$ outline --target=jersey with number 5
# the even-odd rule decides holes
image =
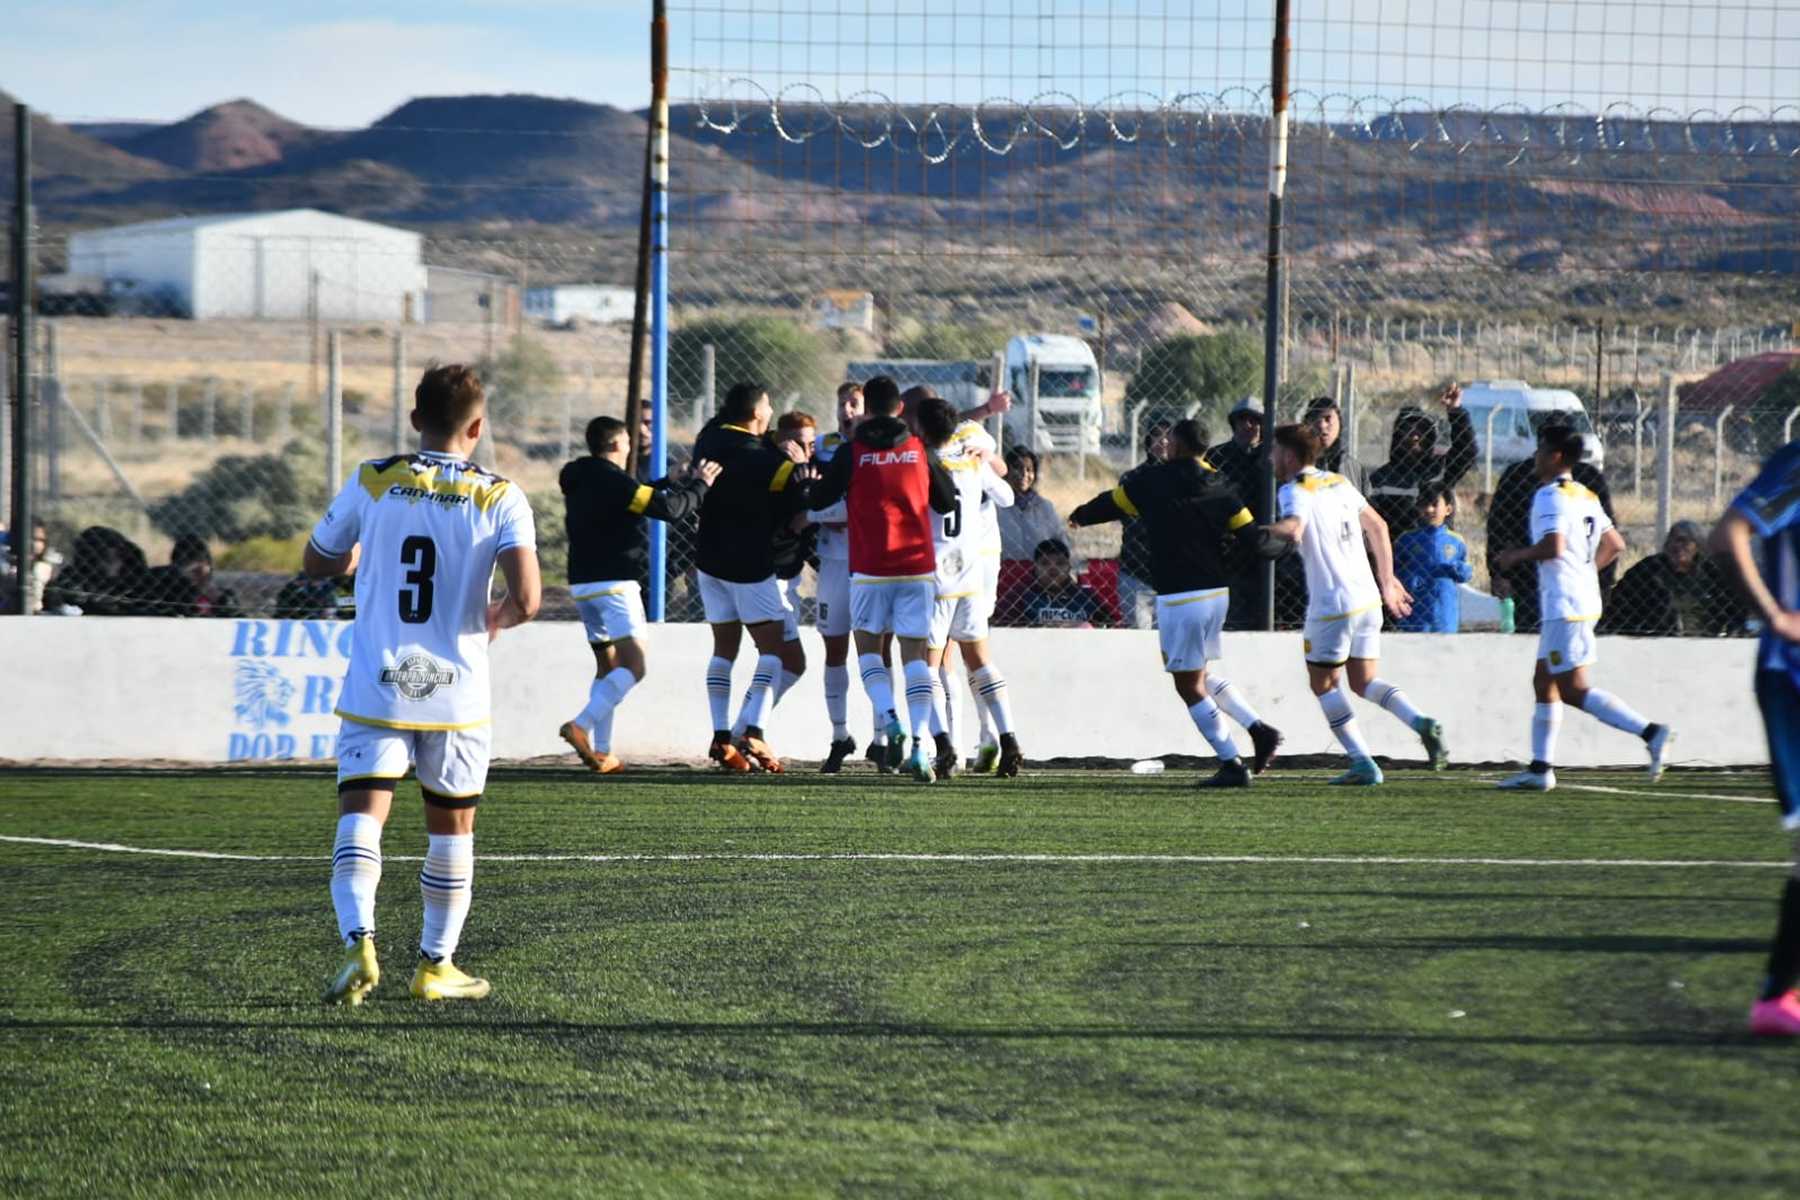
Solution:
[[[1368,502],[1345,477],[1308,467],[1282,486],[1278,494],[1278,510],[1280,518],[1298,517],[1301,522],[1301,539],[1298,547],[1308,581],[1308,620],[1335,620],[1380,607],[1382,598],[1369,563],[1360,517]]]
[[[1563,538],[1562,552],[1556,558],[1539,561],[1538,572],[1541,617],[1545,620],[1597,620],[1603,609],[1595,558],[1603,533],[1614,526],[1594,492],[1565,475],[1537,489],[1531,512],[1531,536],[1534,546],[1550,533],[1560,533]]]
[[[984,536],[983,507],[1009,507],[1013,499],[1010,487],[987,467],[974,440],[951,440],[939,453],[939,459],[955,484],[956,502],[950,513],[935,514],[933,537],[937,564],[936,577],[940,596],[954,596],[979,590],[977,572],[983,549]]]
[[[421,452],[360,463],[311,535],[319,553],[339,558],[360,542],[362,547],[355,583],[356,614],[350,660],[336,715],[360,723],[401,729],[446,730],[480,726],[490,719],[486,611],[497,554],[515,547],[535,550],[534,524],[528,500],[516,485],[467,461],[438,453]]]

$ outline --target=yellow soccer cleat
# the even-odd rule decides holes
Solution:
[[[411,993],[414,998],[426,1001],[455,1000],[478,1000],[488,995],[490,990],[489,981],[467,975],[449,961],[435,963],[421,959],[411,983]]]
[[[368,994],[379,982],[379,966],[373,936],[365,933],[346,948],[344,961],[329,985],[324,997],[325,1002],[353,1006],[360,1005]]]

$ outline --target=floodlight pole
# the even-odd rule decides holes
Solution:
[[[648,476],[654,480],[667,474],[668,380],[668,208],[669,146],[667,15],[665,0],[654,0],[652,30],[652,79],[650,191],[651,255],[651,443]],[[659,520],[650,525],[648,619],[659,622],[664,618],[667,551],[667,525]],[[628,431],[635,442],[637,430]]]
[[[30,601],[29,577],[33,527],[30,442],[33,435],[31,377],[33,297],[34,287],[32,275],[33,249],[30,183],[31,149],[30,109],[26,104],[14,104],[15,187],[12,289],[13,312],[12,317],[12,467],[9,536],[20,583],[13,611],[28,616]]]
[[[1288,74],[1290,53],[1289,24],[1290,0],[1277,0],[1271,66],[1271,117],[1269,125],[1269,211],[1263,400],[1265,417],[1261,453],[1261,493],[1258,515],[1267,522],[1274,519],[1277,501],[1277,486],[1272,464],[1273,433],[1277,420],[1281,366],[1281,350],[1285,336],[1283,303],[1284,278],[1282,209],[1287,169],[1289,105]],[[1275,629],[1275,562],[1271,559],[1261,564],[1262,588],[1260,624],[1265,631]]]

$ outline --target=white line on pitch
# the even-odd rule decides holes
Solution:
[[[1558,788],[1608,794],[1674,799],[1687,799],[1730,802],[1749,804],[1773,804],[1777,802],[1771,797],[1675,792],[1659,789],[1655,790],[1633,789],[1590,784],[1559,783]]]
[[[729,852],[725,853],[506,854],[480,855],[481,861],[516,863],[705,863],[894,862],[988,864],[1083,864],[1437,866],[1680,868],[1789,868],[1786,860],[1553,859],[1465,857],[1219,855],[1160,853],[1027,853],[867,852],[769,853]],[[0,842],[127,854],[228,861],[318,863],[329,862],[328,856],[242,854],[185,849],[151,848],[67,839],[0,835]],[[422,855],[384,855],[389,861],[422,861]]]

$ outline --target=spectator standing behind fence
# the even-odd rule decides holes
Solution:
[[[1506,569],[1497,562],[1503,552],[1534,545],[1530,527],[1531,508],[1541,484],[1536,474],[1535,459],[1525,459],[1506,468],[1498,482],[1490,502],[1486,530],[1486,555],[1491,593],[1502,599],[1512,599],[1515,606],[1515,628],[1521,632],[1536,632],[1540,626],[1539,590],[1533,563]],[[1585,460],[1572,466],[1572,480],[1595,493],[1609,521],[1617,522],[1607,483],[1601,471]],[[1540,447],[1554,434],[1573,429],[1566,417],[1552,416],[1537,430],[1537,442]],[[1610,563],[1599,573],[1603,600],[1610,591],[1616,575],[1616,563]]]
[[[54,609],[69,605],[86,615],[145,615],[144,595],[149,574],[144,553],[135,543],[111,527],[95,526],[86,529],[77,537],[68,565],[56,576],[46,594],[46,604]]]
[[[1455,633],[1460,625],[1460,598],[1457,585],[1470,581],[1473,573],[1464,539],[1447,526],[1455,510],[1454,492],[1436,485],[1426,487],[1418,506],[1418,527],[1401,536],[1394,542],[1395,573],[1414,599],[1411,613],[1396,620],[1397,629],[1409,632]]]
[[[169,564],[149,571],[145,594],[151,615],[187,617],[219,617],[234,618],[242,615],[234,592],[215,586],[212,555],[204,540],[196,535],[189,534],[177,538],[174,543]]]
[[[1419,496],[1430,485],[1453,489],[1475,462],[1477,449],[1472,420],[1462,405],[1460,388],[1454,382],[1438,397],[1448,421],[1450,439],[1447,450],[1437,447],[1437,424],[1427,412],[1416,406],[1402,407],[1396,415],[1391,437],[1389,462],[1369,473],[1369,501],[1396,537],[1416,527]]]
[[[1050,539],[1069,540],[1067,527],[1052,505],[1035,487],[1041,473],[1038,455],[1025,447],[1015,446],[1006,451],[1007,479],[1014,491],[1015,505],[999,512],[1003,560],[1032,562],[1037,545]]]
[[[1081,584],[1073,573],[1069,545],[1060,539],[1049,539],[1037,546],[1033,555],[1034,581],[1021,600],[1024,623],[1030,626],[1064,628],[1090,628],[1112,625],[1111,617],[1095,593]]]
[[[1332,396],[1319,396],[1308,403],[1304,419],[1318,437],[1321,447],[1320,456],[1316,465],[1323,471],[1343,476],[1365,496],[1369,494],[1369,470],[1359,459],[1348,453],[1347,443],[1343,439],[1343,422],[1341,410]]]
[[[1646,636],[1721,636],[1742,629],[1742,613],[1717,562],[1702,555],[1704,536],[1695,521],[1677,521],[1670,529],[1661,552],[1643,559],[1625,573],[1611,593],[1598,633]]]
[[[15,534],[0,532],[0,537],[5,539],[5,552],[0,571],[0,597],[4,597],[6,612],[14,611],[13,597],[22,585],[26,594],[25,613],[34,614],[44,611],[46,590],[62,559],[49,548],[47,527],[42,521],[34,522],[28,558],[22,571],[19,566],[20,557]]]
[[[1254,396],[1248,396],[1235,403],[1229,414],[1232,439],[1209,449],[1204,462],[1223,476],[1223,480],[1242,498],[1260,523],[1268,520],[1268,514],[1263,509],[1263,463],[1260,451],[1265,421],[1262,401]],[[1231,580],[1226,629],[1262,629],[1263,565],[1255,562]]]
[[[1153,584],[1153,555],[1148,522],[1144,518],[1127,516],[1121,520],[1122,533],[1120,559],[1119,594],[1121,625],[1137,629],[1151,629],[1155,623],[1156,590]],[[1124,487],[1127,480],[1161,463],[1167,458],[1170,421],[1159,418],[1154,420],[1144,435],[1145,460],[1121,478],[1119,486]]]

